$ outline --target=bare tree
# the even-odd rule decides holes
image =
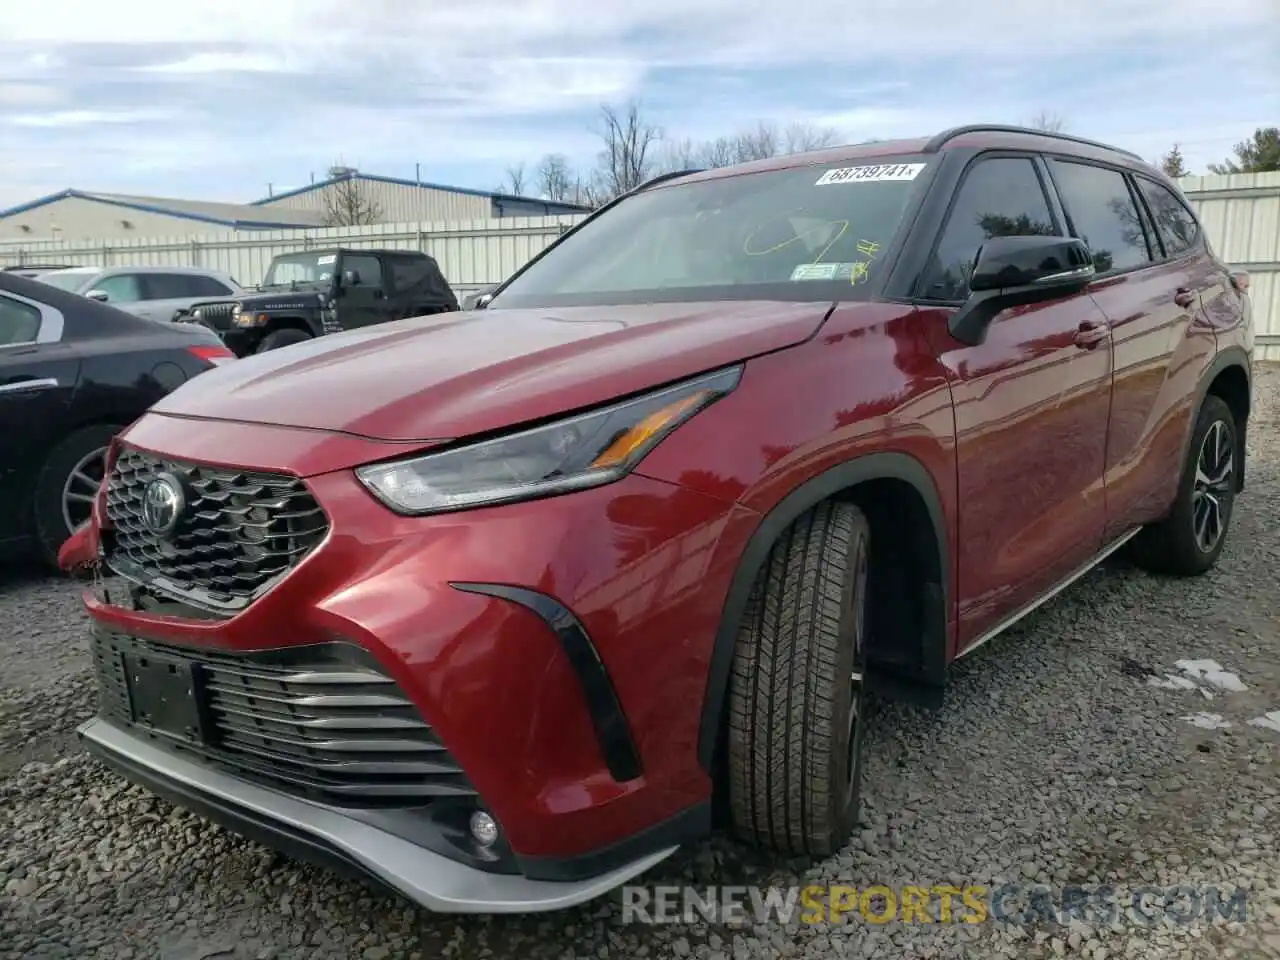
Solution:
[[[496,192],[517,196],[524,196],[527,176],[525,162],[520,163],[507,167],[504,180],[499,186]]]
[[[779,140],[777,132],[773,125],[762,121],[757,123],[755,128],[738,134],[734,139],[735,162],[747,162],[775,157],[779,152]]]
[[[621,107],[606,105],[601,106],[601,127],[599,131],[603,141],[603,148],[599,156],[598,183],[592,185],[604,199],[611,199],[635,188],[649,178],[655,165],[655,147],[662,138],[662,129],[650,123],[642,116],[640,104],[633,100]]]
[[[568,201],[573,188],[573,183],[566,157],[561,154],[547,154],[539,163],[535,172],[535,186],[540,195],[549,201],[560,202]]]
[[[1049,133],[1062,133],[1066,127],[1066,121],[1059,115],[1047,110],[1041,110],[1027,123],[1029,127]]]
[[[805,123],[792,123],[784,131],[784,152],[789,154],[822,149],[834,146],[840,141],[840,134],[833,128],[813,125]]]
[[[327,226],[347,226],[368,225],[380,222],[383,213],[381,205],[369,195],[366,184],[355,171],[344,167],[334,167],[333,171],[341,171],[334,182],[323,191],[324,221]]]

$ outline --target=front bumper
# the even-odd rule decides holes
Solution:
[[[99,717],[84,724],[77,730],[87,749],[134,783],[249,838],[313,863],[371,878],[429,910],[456,913],[524,913],[564,909],[601,896],[661,862],[677,850],[675,846],[660,849],[590,879],[572,882],[532,880],[521,876],[489,873],[437,854],[369,824],[352,819],[335,808],[283,794],[175,756]]]

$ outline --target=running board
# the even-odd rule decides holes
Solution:
[[[1124,534],[1105,548],[1083,566],[1045,593],[1007,617],[956,655],[955,661],[967,656],[1048,602],[1084,576],[1136,536],[1143,529],[1139,527]]]

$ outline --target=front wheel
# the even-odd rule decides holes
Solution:
[[[730,680],[727,748],[730,811],[735,831],[743,838],[787,855],[827,856],[844,845],[856,826],[860,797],[862,743],[866,717],[865,672],[866,668],[865,617],[870,528],[862,512],[850,503],[823,502],[795,521],[775,544],[755,584],[744,613]]]
[[[1209,395],[1205,399],[1197,419],[1172,510],[1164,520],[1146,529],[1135,539],[1133,554],[1139,565],[1153,572],[1184,576],[1203,574],[1215,565],[1223,549],[1233,509],[1239,469],[1237,427],[1232,411],[1220,397]]]
[[[308,333],[294,328],[285,328],[268,333],[258,345],[256,352],[260,353],[312,339]]]
[[[60,441],[49,453],[38,477],[33,500],[34,524],[39,548],[45,562],[56,569],[58,552],[63,544],[73,532],[90,518],[93,503],[104,475],[106,452],[113,437],[123,428],[115,425],[92,425],[77,430]]]

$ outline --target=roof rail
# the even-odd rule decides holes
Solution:
[[[923,153],[936,153],[949,141],[970,133],[1007,133],[1024,134],[1062,140],[1077,143],[1115,152],[1145,163],[1145,159],[1136,153],[1105,143],[1065,133],[1047,131],[1013,125],[991,124],[972,124],[947,129],[934,136],[923,148]]]

